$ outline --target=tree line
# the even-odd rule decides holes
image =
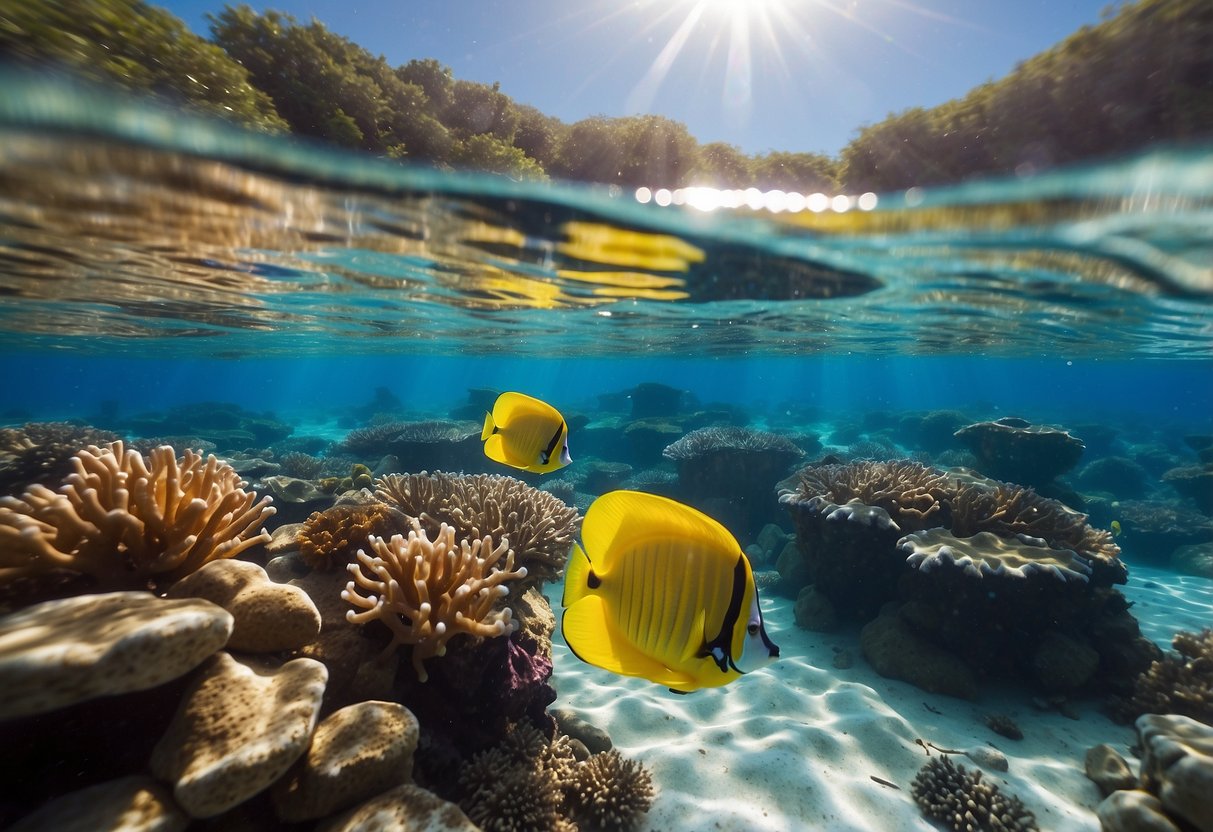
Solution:
[[[823,154],[778,151],[749,156],[730,143],[699,143],[680,122],[659,116],[591,117],[569,124],[511,99],[499,86],[458,79],[439,61],[421,58],[396,67],[315,20],[304,24],[282,13],[229,6],[209,17],[211,40],[199,37],[170,12],[137,0],[0,0],[0,54],[23,61],[60,64],[93,79],[159,95],[266,131],[285,131],[385,156],[535,179],[556,178],[623,185],[750,187],[799,191],[883,190],[960,181],[978,175],[1040,169],[1067,162],[1132,151],[1158,141],[1186,141],[1213,138],[1213,4],[1205,0],[1139,0],[1111,10],[1100,24],[1083,28],[1058,45],[1020,64],[1007,77],[980,85],[965,96],[933,108],[912,108],[862,128],[836,159]]]

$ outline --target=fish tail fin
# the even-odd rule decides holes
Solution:
[[[483,426],[481,434],[481,441],[484,442],[498,430],[493,420],[492,412],[486,412]]]
[[[562,599],[562,605],[567,607],[591,593],[590,580],[592,573],[592,566],[586,554],[579,544],[574,543],[570,554],[565,573],[565,587]]]

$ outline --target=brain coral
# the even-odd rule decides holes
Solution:
[[[519,584],[513,594],[520,594],[528,586],[537,586],[561,576],[567,555],[580,524],[580,513],[552,494],[531,487],[512,477],[500,475],[460,475],[423,472],[419,474],[392,474],[377,480],[376,496],[398,508],[411,518],[416,518],[432,536],[443,522],[452,527],[457,538],[479,539],[487,535],[498,541],[507,539],[517,563],[526,567],[529,579]]]
[[[60,569],[91,576],[103,588],[144,588],[149,581],[171,583],[212,560],[231,557],[271,538],[267,533],[253,534],[253,530],[275,512],[268,496],[257,501],[255,492],[245,492],[245,483],[231,466],[211,456],[207,459],[188,449],[179,460],[170,446],[154,448],[148,460],[119,441],[102,448],[93,446],[75,454],[73,469],[57,491],[35,484],[19,497],[0,497],[0,582]]]
[[[398,533],[407,533],[410,528],[408,518],[400,511],[386,504],[377,502],[365,504],[338,504],[322,511],[312,512],[296,536],[301,558],[313,569],[323,571],[341,568],[352,562],[358,549],[364,547],[370,535],[387,539]]]

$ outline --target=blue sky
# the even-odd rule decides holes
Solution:
[[[313,17],[394,64],[431,56],[451,67],[456,77],[500,85],[509,96],[569,122],[593,115],[660,114],[684,122],[701,142],[727,141],[750,153],[780,150],[838,153],[859,127],[911,106],[934,106],[1011,70],[1016,64],[1059,41],[1083,25],[1098,23],[1105,0],[685,0],[274,0],[252,0],[252,8],[284,11],[305,22]],[[208,34],[204,14],[222,9],[222,0],[175,0],[163,4],[201,34]]]

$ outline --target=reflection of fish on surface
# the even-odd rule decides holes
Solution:
[[[724,685],[780,655],[765,631],[752,569],[735,538],[718,522],[694,509],[664,497],[632,491],[615,491],[598,498],[586,513],[581,532],[585,550],[575,544],[566,573],[562,630],[570,649],[583,661],[619,674],[642,677],[680,692]]]
[[[549,473],[571,463],[568,448],[568,427],[561,414],[552,406],[538,399],[517,392],[505,392],[498,397],[491,413],[486,414],[481,439],[484,443],[484,453],[492,460],[516,468],[536,473]]]

